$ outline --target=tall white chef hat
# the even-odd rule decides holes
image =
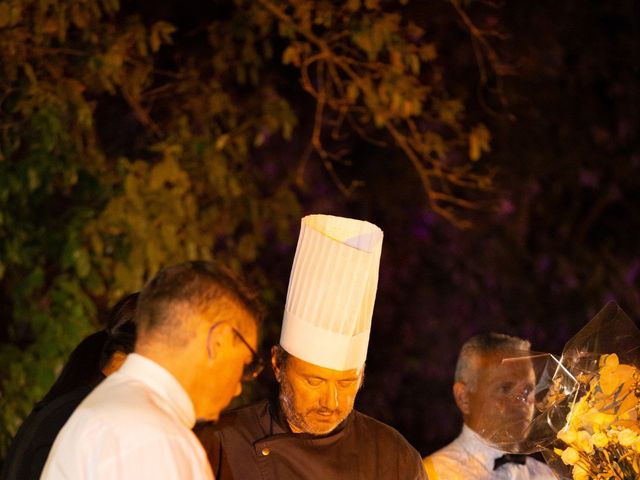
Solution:
[[[326,215],[310,215],[303,218],[289,284],[280,341],[281,346],[292,355],[315,365],[342,371],[361,367],[365,363],[370,333],[372,316],[377,287],[379,266],[383,236],[382,230],[375,225],[365,221]]]

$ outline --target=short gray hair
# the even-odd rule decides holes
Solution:
[[[229,323],[242,332],[253,326],[258,327],[261,319],[261,307],[254,292],[248,288],[241,277],[222,264],[209,261],[191,261],[163,268],[148,282],[139,294],[135,311],[135,321],[140,333],[155,332],[163,335],[171,345],[183,345],[196,331],[184,326],[179,312],[186,306],[196,312],[205,313],[221,305],[228,300],[234,302],[249,314],[249,319],[245,321],[244,317],[228,319]],[[249,322],[253,325],[244,325]]]
[[[519,351],[530,351],[531,345],[529,341],[521,338],[493,332],[473,336],[463,344],[459,354],[456,366],[454,381],[464,383],[471,388],[475,388],[475,382],[477,374],[477,368],[475,360],[481,357],[499,353]]]

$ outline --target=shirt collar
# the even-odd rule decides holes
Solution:
[[[505,452],[488,445],[481,436],[465,424],[464,423],[459,439],[463,448],[466,451],[478,461],[482,463],[488,471],[492,471],[493,469],[495,459],[502,456]]]
[[[183,424],[190,429],[194,426],[196,418],[193,404],[189,396],[177,379],[167,370],[155,362],[139,354],[130,353],[121,367],[114,375],[123,375],[134,379],[143,383],[150,389],[156,393],[165,403],[159,407],[167,410]]]

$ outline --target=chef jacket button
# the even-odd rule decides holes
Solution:
[[[264,456],[268,456],[270,453],[270,449],[266,447],[261,450],[261,454]]]

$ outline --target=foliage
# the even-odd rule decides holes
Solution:
[[[402,15],[402,3],[368,0],[361,2],[238,0],[234,2],[215,2],[195,15],[179,15],[186,5],[168,0],[152,6],[119,5],[118,0],[8,0],[0,4],[0,302],[6,319],[0,331],[0,398],[0,456],[33,403],[45,393],[72,347],[99,324],[106,307],[124,294],[138,289],[161,266],[193,258],[216,258],[248,271],[269,302],[279,295],[269,283],[271,272],[263,265],[273,263],[292,248],[292,231],[301,215],[300,194],[312,195],[314,185],[300,181],[314,152],[339,186],[344,186],[332,165],[346,159],[343,150],[352,144],[349,133],[398,146],[416,170],[432,207],[453,222],[466,225],[457,208],[473,208],[478,193],[490,188],[491,178],[479,158],[489,147],[490,132],[481,124],[467,125],[463,102],[447,92],[436,41]],[[307,116],[299,85],[315,98],[310,146],[299,163],[295,154],[279,155],[304,131]]]
[[[300,68],[302,87],[316,99],[315,118],[310,144],[303,158],[301,168],[312,151],[319,155],[328,171],[337,179],[333,164],[342,160],[348,154],[336,140],[344,138],[345,130],[356,132],[383,147],[386,140],[398,148],[411,163],[426,193],[430,208],[458,226],[467,228],[470,224],[461,211],[481,208],[483,203],[477,200],[492,187],[492,172],[477,163],[483,153],[490,150],[490,133],[482,123],[470,128],[464,122],[464,105],[460,99],[451,97],[442,67],[438,62],[438,49],[434,39],[429,37],[424,29],[378,0],[353,0],[345,2],[318,1],[313,3],[303,0],[284,2],[256,0],[278,19],[280,33],[290,41],[283,53],[283,61]],[[473,38],[484,42],[483,33],[474,26],[455,2],[451,2],[468,22]],[[349,193],[359,184],[345,185],[337,181],[343,192]],[[325,148],[324,136],[333,139],[332,148]],[[489,54],[494,52],[485,41]]]

